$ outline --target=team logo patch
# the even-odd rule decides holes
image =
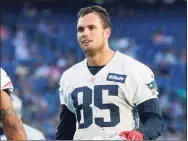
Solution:
[[[126,78],[126,75],[122,75],[113,73],[109,73],[107,77],[108,82],[109,81],[113,81],[117,82],[124,83]]]
[[[157,88],[158,90],[157,85],[155,80],[154,80],[148,84],[147,85],[154,95],[155,94],[157,93]]]

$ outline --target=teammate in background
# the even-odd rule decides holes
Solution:
[[[43,133],[37,129],[34,128],[24,123],[23,124],[24,128],[26,132],[28,140],[46,140],[46,139]],[[15,95],[11,94],[11,97],[14,109],[15,109],[15,111],[20,118],[22,118],[22,101]],[[1,141],[2,140],[6,140],[6,139],[5,135],[1,135],[3,136],[0,136]]]
[[[86,7],[81,9],[78,14],[77,33],[77,37],[80,47],[84,51],[86,58],[63,73],[60,82],[60,99],[62,106],[62,110],[60,118],[60,123],[57,130],[56,136],[56,140],[72,140],[70,139],[79,140],[104,139],[110,139],[109,133],[115,134],[123,139],[134,140],[150,140],[157,139],[162,133],[164,128],[163,119],[160,108],[158,104],[158,96],[157,86],[155,82],[154,75],[150,68],[134,59],[123,54],[118,51],[114,51],[110,49],[108,41],[111,33],[111,23],[109,15],[105,9],[99,6],[92,6],[90,7]],[[139,120],[143,125],[139,125]]]
[[[21,120],[17,115],[15,112],[11,99],[10,95],[13,90],[13,86],[11,81],[10,79],[4,70],[1,68],[1,80],[0,87],[1,85],[0,100],[0,121],[2,125],[3,129],[3,131],[8,140],[27,140],[27,137]]]

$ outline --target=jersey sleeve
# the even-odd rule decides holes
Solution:
[[[65,73],[64,73],[61,78],[60,81],[59,86],[60,84],[59,91],[59,96],[61,105],[65,105],[70,111],[74,113],[75,111],[75,109],[73,105],[71,94],[71,87],[69,81],[69,76],[66,75],[70,75]]]
[[[59,93],[60,103],[63,105],[68,105],[66,103],[65,96],[64,91],[65,93],[65,82],[64,84],[65,80],[64,82],[65,77],[64,79],[64,74],[63,74],[60,80],[59,85],[60,85],[59,89]]]
[[[0,87],[1,85],[1,90],[5,90],[8,89],[12,94],[13,90],[13,85],[11,80],[5,71],[1,68],[1,80]]]
[[[137,68],[136,75],[136,79],[137,85],[136,90],[133,101],[136,106],[145,101],[150,99],[157,98],[158,93],[159,94],[157,90],[157,86],[156,82],[154,78],[154,75],[151,69],[143,64],[139,64]]]

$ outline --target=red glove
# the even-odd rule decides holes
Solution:
[[[121,137],[127,138],[127,140],[144,140],[143,134],[139,131],[135,130],[131,130],[133,131],[124,131],[119,134]]]

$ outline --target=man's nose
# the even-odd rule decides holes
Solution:
[[[88,37],[89,35],[89,31],[86,27],[86,29],[84,29],[83,36],[84,37]]]

